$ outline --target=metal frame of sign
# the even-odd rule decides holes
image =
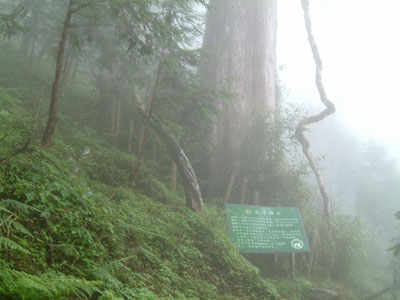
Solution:
[[[310,252],[308,240],[303,224],[299,209],[295,207],[268,207],[249,205],[225,204],[228,227],[228,232],[233,243],[237,246],[239,251],[243,253],[295,253]]]

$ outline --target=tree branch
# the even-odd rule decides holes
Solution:
[[[95,4],[107,2],[110,0],[100,0],[98,1],[94,1],[83,4],[73,9],[71,9],[71,14],[73,14],[77,12],[82,9]]]
[[[309,10],[309,0],[301,0],[304,14],[305,24],[308,36],[308,39],[316,66],[316,74],[315,79],[321,102],[327,107],[323,111],[315,115],[303,118],[299,123],[296,129],[295,134],[296,139],[298,140],[302,147],[303,152],[307,159],[316,178],[322,198],[324,206],[324,211],[328,221],[331,213],[331,204],[323,179],[323,177],[310,150],[310,144],[304,134],[307,125],[321,121],[335,112],[335,106],[328,98],[322,80],[322,62],[316,42],[312,33],[312,28]]]

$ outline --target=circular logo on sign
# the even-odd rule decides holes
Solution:
[[[291,246],[295,249],[302,249],[304,245],[304,243],[299,239],[293,239],[291,242]]]

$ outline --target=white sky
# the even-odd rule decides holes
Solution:
[[[313,31],[324,63],[323,78],[329,99],[336,104],[337,111],[335,115],[350,131],[365,141],[372,139],[384,145],[391,155],[400,159],[400,10],[400,0],[310,0],[311,17],[313,25]],[[286,100],[298,103],[313,103],[322,109],[314,82],[315,68],[305,31],[301,0],[278,0],[278,64],[284,66],[279,75],[287,91]]]

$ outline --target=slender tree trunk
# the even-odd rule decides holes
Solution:
[[[171,187],[174,192],[176,190],[177,182],[177,167],[174,161],[171,161]]]
[[[317,250],[318,240],[318,233],[316,229],[315,228],[312,232],[311,250],[310,259],[307,271],[307,278],[311,278],[311,276],[314,264],[316,254]]]
[[[58,105],[60,82],[62,72],[63,56],[66,42],[68,34],[68,31],[72,16],[72,1],[70,0],[69,3],[66,16],[64,22],[61,37],[58,48],[56,63],[55,77],[53,82],[50,103],[49,115],[45,130],[42,139],[42,144],[46,149],[50,146],[56,127],[58,115]]]
[[[244,176],[242,180],[241,191],[240,204],[244,204],[246,199],[246,193],[248,180],[246,176]]]
[[[107,101],[106,99],[105,104],[105,112],[107,116],[108,114],[108,130],[109,142],[112,144],[114,144],[114,137],[116,121],[115,122],[116,114],[116,98],[112,96],[111,100]]]
[[[291,279],[294,280],[296,279],[296,258],[295,253],[291,253]]]
[[[138,153],[137,161],[136,165],[131,177],[130,187],[132,188],[136,185],[136,181],[140,171],[140,169],[143,163],[144,157],[145,146],[147,138],[147,134],[145,129],[143,135],[139,144],[140,146],[139,155]],[[150,118],[155,106],[156,93],[159,81],[162,68],[164,49],[162,51],[160,60],[157,71],[156,78],[153,89],[152,93],[152,97],[150,107],[148,114],[148,118]]]
[[[30,55],[28,69],[28,82],[29,94],[28,99],[30,99],[32,105],[32,109],[34,109],[34,106],[32,97],[32,75],[33,61],[34,51],[35,47],[36,35],[35,35],[32,40]]]
[[[260,196],[259,192],[255,189],[254,188],[253,195],[253,205],[257,205],[257,207],[260,203]]]
[[[138,143],[138,147],[137,151],[138,155],[137,155],[139,158],[139,154],[142,148],[142,144],[144,141],[145,132],[145,128],[143,125],[140,129],[140,131]]]
[[[279,258],[277,253],[274,253],[274,271],[276,275],[278,274],[279,266]]]
[[[120,127],[120,118],[121,110],[120,101],[116,100],[115,103],[115,111],[114,124],[113,139],[113,143],[114,147],[118,148],[119,143]]]
[[[68,78],[70,71],[72,60],[72,54],[68,54],[65,60],[64,65],[63,71],[62,73],[60,86],[59,95],[62,96],[64,96],[63,95]]]
[[[34,50],[35,48],[36,37],[37,36],[33,37],[31,45],[31,49],[30,53],[28,69],[28,74],[29,78],[28,83],[29,81],[29,87],[31,84],[31,78],[33,63]]]
[[[225,194],[225,201],[224,201],[226,204],[229,203],[230,198],[237,174],[238,173],[239,163],[237,160],[235,160],[231,173],[230,179],[229,179]]]
[[[129,128],[128,145],[128,153],[131,154],[132,152],[133,141],[134,127],[134,120],[132,119],[131,118]]]
[[[316,178],[322,199],[327,224],[329,229],[331,210],[331,203],[324,183],[322,174],[310,150],[310,146],[309,142],[304,134],[304,132],[310,124],[319,122],[335,112],[335,105],[328,99],[322,79],[322,62],[317,45],[312,32],[310,15],[309,12],[309,0],[301,0],[303,10],[304,14],[305,24],[308,36],[308,39],[316,66],[315,82],[319,93],[321,102],[325,105],[326,109],[315,115],[303,118],[299,123],[296,129],[295,134],[296,139],[298,140],[302,147],[303,152],[306,157],[313,172]]]

